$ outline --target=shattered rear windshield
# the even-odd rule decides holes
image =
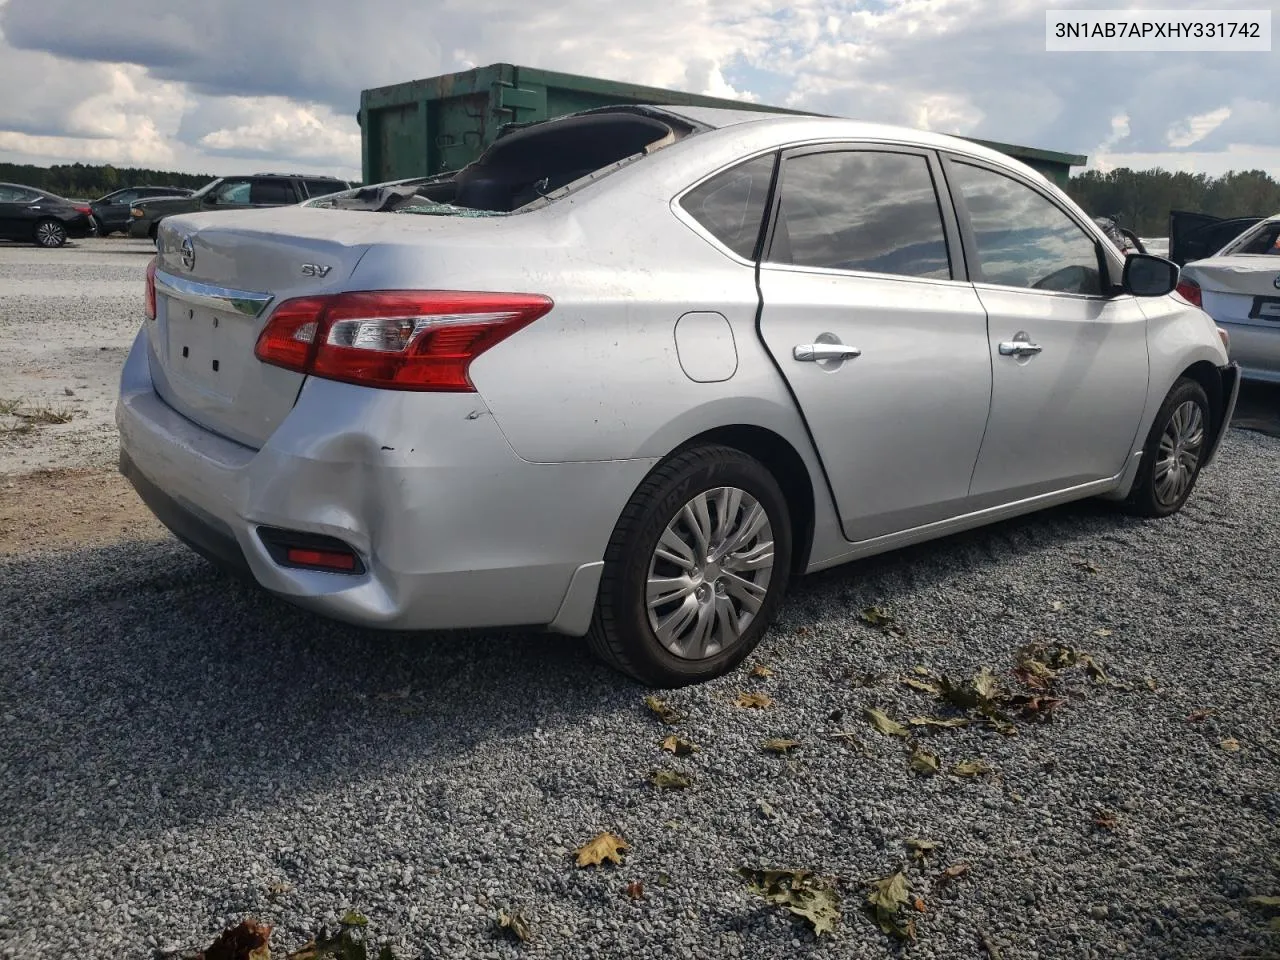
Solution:
[[[431,197],[434,186],[437,190],[448,182],[448,177],[429,177],[369,186],[324,196],[310,201],[306,206],[336,209],[435,216],[487,217],[507,215],[505,211],[484,210],[460,206]]]
[[[501,133],[476,159],[459,170],[435,176],[370,185],[308,201],[307,206],[434,216],[484,217],[507,215],[548,203],[625,165],[663,148],[694,132],[695,127],[668,115],[659,116],[643,107],[600,109],[539,122]]]

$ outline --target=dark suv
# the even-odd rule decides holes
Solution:
[[[179,187],[137,186],[119,189],[100,198],[90,204],[99,235],[105,236],[117,231],[122,232],[127,230],[130,219],[130,211],[134,203],[140,200],[158,197],[188,197],[195,191]]]
[[[256,174],[218,178],[189,196],[180,198],[156,198],[139,200],[131,208],[128,232],[131,237],[149,237],[155,239],[159,222],[165,217],[177,214],[291,205],[316,197],[350,189],[351,183],[336,178],[295,174]]]

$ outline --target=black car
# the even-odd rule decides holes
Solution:
[[[45,247],[54,248],[63,246],[68,238],[83,238],[91,233],[91,208],[41,190],[21,185],[0,183],[0,239],[30,242]]]
[[[262,174],[232,176],[216,179],[188,197],[141,200],[135,203],[130,213],[129,235],[137,238],[156,237],[159,223],[167,216],[188,213],[268,207],[298,204],[308,199],[350,189],[351,183],[331,177],[296,174],[260,173]]]
[[[137,186],[119,189],[104,196],[90,204],[99,234],[105,236],[115,232],[127,232],[130,221],[130,209],[137,200],[158,197],[188,197],[195,191],[186,188],[149,186]]]

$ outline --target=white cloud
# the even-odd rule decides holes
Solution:
[[[237,157],[290,157],[312,166],[327,164],[347,168],[358,162],[360,150],[360,134],[354,123],[338,117],[327,107],[300,105],[281,97],[262,98],[232,98],[234,109],[244,120],[240,123],[211,130],[198,138],[197,145],[208,152]]]
[[[226,0],[204,5],[173,4],[170,0],[0,0],[0,90],[21,90],[21,96],[0,98],[0,156],[75,159],[166,157],[179,169],[234,173],[263,166],[308,164],[351,176],[360,161],[355,115],[360,89],[499,62],[758,101],[1073,152],[1096,152],[1101,163],[1115,163],[1114,149],[1163,158],[1168,167],[1181,155],[1233,157],[1232,144],[1251,143],[1266,167],[1280,174],[1280,105],[1262,92],[1280,88],[1280,61],[1267,55],[1181,54],[1047,54],[1044,50],[1044,0],[790,0],[668,0],[664,8],[613,0],[568,0],[542,7],[519,0],[364,0],[357,13],[347,0],[310,0],[303,8],[278,0]],[[1185,6],[1213,8],[1212,0],[1186,0]],[[1118,140],[1113,118],[1129,118]]]
[[[1218,109],[1182,120],[1170,127],[1166,135],[1166,142],[1170,147],[1183,148],[1191,146],[1201,141],[1230,118],[1232,112],[1230,107],[1222,107]]]

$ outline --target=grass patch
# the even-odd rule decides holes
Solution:
[[[31,408],[26,410],[16,410],[13,415],[29,423],[38,424],[65,424],[71,422],[77,414],[77,410],[67,407],[44,406]]]

